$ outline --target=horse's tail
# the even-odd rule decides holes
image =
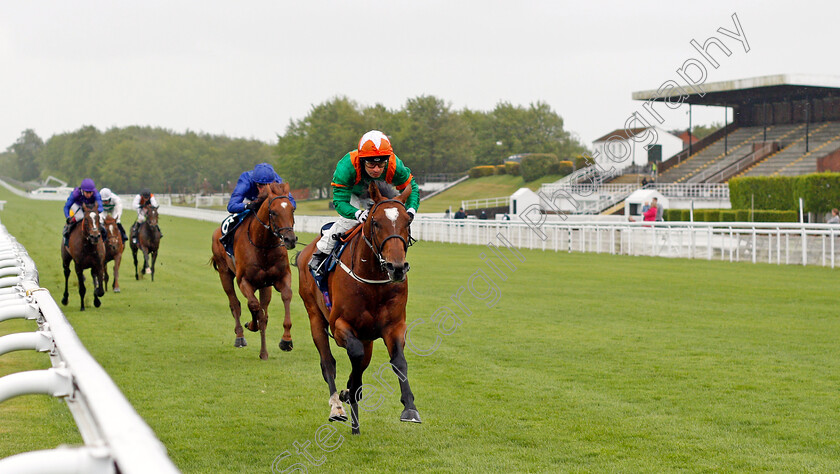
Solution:
[[[211,264],[216,271],[218,271],[218,266],[214,257],[211,256],[210,260],[209,260],[208,264]]]
[[[297,251],[299,252],[296,252],[293,260],[291,264],[291,265],[295,267],[299,267],[298,262],[299,257],[301,253],[301,251]]]

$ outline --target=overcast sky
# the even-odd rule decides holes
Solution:
[[[259,139],[273,144],[291,120],[305,117],[312,106],[343,94],[363,105],[379,103],[396,110],[409,99],[424,94],[443,98],[455,109],[492,110],[499,100],[524,105],[541,100],[549,104],[586,144],[617,127],[642,104],[630,99],[633,91],[655,89],[668,80],[684,83],[676,71],[687,60],[701,56],[688,42],[716,36],[733,52],[729,57],[713,48],[719,68],[708,67],[707,82],[786,73],[840,75],[837,28],[840,3],[799,1],[691,2],[482,1],[198,1],[3,0],[0,4],[0,90],[2,94],[0,150],[12,144],[24,129],[33,128],[42,139],[91,124],[99,129],[143,125]],[[665,114],[667,130],[688,127],[687,106]],[[694,123],[723,122],[723,109],[695,108]],[[736,13],[750,48],[716,31],[721,28],[736,32],[732,15]]]

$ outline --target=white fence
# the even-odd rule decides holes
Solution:
[[[642,256],[651,256],[780,264],[820,265],[835,268],[836,263],[840,263],[840,226],[824,224],[668,222],[534,222],[433,219],[417,218],[412,225],[413,236],[420,240],[427,241],[482,245],[496,241],[496,235],[502,235],[515,247],[558,251],[603,253]]]
[[[135,411],[103,369],[86,350],[49,292],[39,286],[37,269],[25,249],[0,225],[0,321],[21,318],[37,321],[38,331],[0,336],[0,356],[8,352],[28,349],[48,353],[52,364],[51,369],[14,373],[0,378],[0,402],[19,395],[41,393],[63,398],[74,417],[85,444],[81,447],[64,447],[15,455],[0,460],[0,473],[82,473],[100,474],[120,472],[124,474],[145,473],[175,473],[179,472],[168,457],[164,446]]]

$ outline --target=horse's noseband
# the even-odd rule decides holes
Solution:
[[[275,196],[268,200],[269,214],[268,224],[264,223],[259,217],[256,212],[252,212],[255,218],[263,228],[270,231],[275,237],[284,241],[284,233],[289,232],[293,232],[293,227],[275,227],[274,220],[270,218],[273,213],[271,210],[271,205],[274,200],[281,199],[287,199],[291,204],[291,201],[288,196],[282,195],[284,196]],[[285,245],[282,243],[276,246]],[[255,247],[257,245],[252,242]]]
[[[381,255],[382,250],[386,242],[391,239],[398,239],[402,241],[406,254],[408,249],[416,240],[411,237],[409,225],[408,230],[409,235],[407,239],[398,234],[391,234],[385,238],[377,245],[375,241],[375,235],[372,231],[370,241],[362,231],[362,236],[367,245],[370,247],[377,259],[382,270],[386,272],[386,262]],[[405,204],[396,199],[389,199],[377,202],[370,212],[371,217],[375,213],[380,204],[390,202],[396,202],[405,208]]]

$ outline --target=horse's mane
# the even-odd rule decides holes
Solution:
[[[390,199],[396,198],[400,193],[394,186],[384,181],[373,181],[376,185],[378,187],[379,191],[383,198]],[[365,187],[365,190],[360,197],[363,199],[370,199],[369,189]]]

